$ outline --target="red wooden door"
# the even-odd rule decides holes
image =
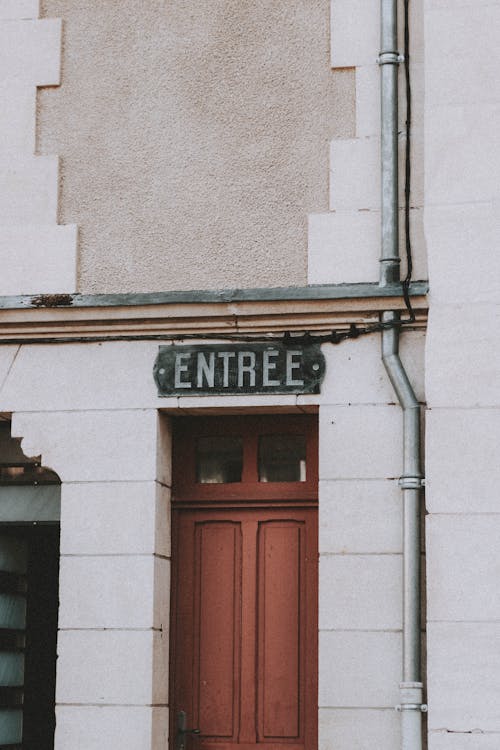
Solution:
[[[316,747],[317,676],[317,513],[315,508],[252,509],[176,511],[174,518],[174,556],[175,562],[173,684],[174,713],[184,709],[191,727],[200,728],[200,736],[187,740],[186,747],[213,750],[252,750],[263,743],[268,750],[312,750]]]
[[[317,743],[317,435],[314,417],[272,417],[180,419],[174,433],[174,460],[172,525],[171,710],[171,750],[221,750],[294,750],[315,750]],[[177,731],[177,716],[185,711],[188,728],[199,728],[200,735],[180,735]]]

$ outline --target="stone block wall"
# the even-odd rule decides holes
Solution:
[[[52,466],[62,479],[61,518],[60,596],[56,696],[56,750],[81,747],[91,750],[106,748],[163,750],[168,744],[169,577],[170,566],[169,507],[170,493],[170,448],[167,418],[159,420],[156,409],[132,409],[15,413],[11,430],[23,439],[23,448],[27,453],[42,454],[44,462]]]
[[[500,166],[499,129],[495,126],[500,110],[500,93],[496,72],[500,58],[498,39],[500,3],[494,0],[487,2],[427,0],[424,15],[425,37],[425,230],[429,253],[431,308],[426,356],[427,426],[427,542],[428,548],[429,750],[492,750],[500,745],[500,724],[497,707],[500,696],[499,661],[500,646],[499,599],[500,550],[498,540],[500,518],[498,498],[499,382],[498,328],[500,280],[498,247],[500,238],[498,170]]]
[[[396,750],[400,747],[400,717],[393,708],[399,703],[399,683],[401,679],[402,573],[402,494],[397,481],[402,472],[402,415],[380,359],[378,335],[324,348],[327,359],[327,377],[321,397],[319,427],[320,458],[319,513],[320,584],[319,591],[319,745],[321,750],[370,750],[374,747]],[[405,334],[402,343],[402,354],[419,399],[423,401],[423,376],[424,332]]]
[[[354,69],[356,86],[355,137],[331,140],[329,180],[330,204],[328,213],[309,214],[308,283],[338,283],[378,281],[380,249],[380,74],[377,59],[379,53],[380,3],[361,0],[331,0],[331,65],[335,70]],[[412,181],[411,216],[413,251],[414,279],[427,279],[426,251],[423,230],[423,26],[422,2],[411,2],[411,69],[413,113],[412,142]],[[406,107],[404,93],[404,77],[400,71],[400,166],[402,171],[404,160]],[[400,34],[399,47],[403,51],[403,4],[400,2],[399,15]],[[401,243],[402,275],[407,271],[403,238]],[[404,180],[400,178],[400,206],[404,206]]]
[[[140,747],[162,750],[166,746],[169,566],[170,433],[167,416],[158,417],[158,408],[168,408],[173,413],[211,413],[228,408],[244,413],[250,409],[305,412],[319,409],[320,472],[319,505],[320,583],[320,627],[319,698],[320,746],[322,750],[371,750],[374,744],[396,750],[399,740],[399,720],[395,710],[401,666],[401,494],[396,481],[401,472],[401,414],[380,360],[378,335],[323,348],[327,361],[327,375],[320,396],[158,398],[151,373],[157,342],[58,345],[56,368],[54,346],[5,347],[0,350],[0,397],[2,408],[13,413],[13,434],[22,437],[25,454],[42,454],[44,464],[56,470],[62,481],[61,522],[61,571],[56,750],[83,745],[90,750],[99,749],[105,736],[106,747],[130,750]],[[423,331],[406,335],[401,348],[419,396],[423,398]]]

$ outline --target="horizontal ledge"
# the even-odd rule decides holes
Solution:
[[[271,287],[215,290],[190,290],[142,293],[86,294],[47,294],[12,296],[0,296],[0,309],[12,309],[70,307],[121,307],[153,305],[210,303],[252,301],[311,300],[354,299],[374,297],[397,297],[402,295],[402,285],[398,283],[383,287],[374,282],[343,284],[310,285],[302,287]],[[429,291],[428,281],[416,281],[411,283],[409,291],[411,296],[424,295]]]
[[[213,339],[248,336],[265,340],[284,333],[327,333],[347,331],[353,326],[370,327],[377,332],[381,313],[387,310],[401,312],[403,322],[407,319],[406,307],[399,285],[381,288],[377,285],[362,284],[319,287],[281,289],[282,298],[272,298],[273,290],[264,290],[271,298],[201,300],[187,301],[188,292],[160,295],[99,295],[93,296],[65,295],[72,303],[62,304],[60,294],[52,305],[35,305],[33,297],[0,298],[0,342],[5,344],[153,340],[180,340],[184,338]],[[422,285],[427,289],[427,282],[417,282],[412,289],[412,305],[416,319],[409,324],[404,323],[404,330],[422,329],[426,326],[428,304]]]
[[[285,333],[326,332],[349,330],[352,325],[371,326],[378,323],[382,311],[392,310],[406,313],[400,283],[384,287],[374,283],[351,284],[216,291],[187,291],[141,294],[83,295],[47,295],[12,297],[0,297],[0,342],[5,344],[151,340],[170,340],[188,338],[224,338],[247,335],[264,339]],[[428,282],[413,282],[410,290],[415,319],[407,329],[426,328]]]

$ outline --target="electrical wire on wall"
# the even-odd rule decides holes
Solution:
[[[406,101],[405,148],[405,169],[404,192],[404,224],[405,246],[407,265],[407,272],[402,284],[403,297],[409,314],[409,320],[403,322],[414,322],[415,314],[411,304],[409,292],[413,269],[411,239],[410,213],[411,207],[411,128],[412,106],[410,66],[409,2],[409,0],[404,0],[404,66]]]

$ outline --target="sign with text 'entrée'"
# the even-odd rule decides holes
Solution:
[[[325,361],[318,343],[295,344],[289,343],[262,344],[258,343],[227,345],[222,344],[206,345],[161,345],[154,367],[154,376],[160,396],[215,395],[232,394],[296,394],[319,393],[325,370]]]

